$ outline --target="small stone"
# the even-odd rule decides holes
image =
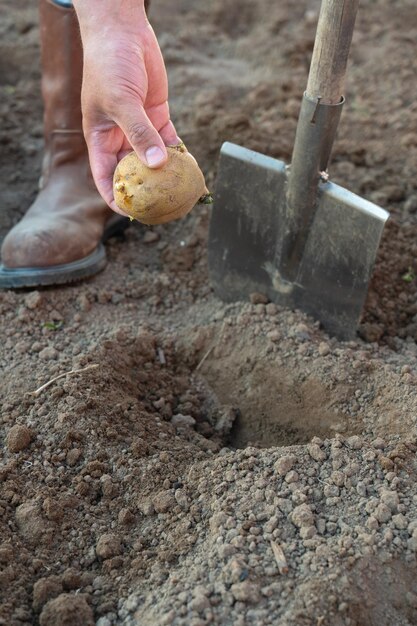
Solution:
[[[94,626],[95,622],[93,612],[87,601],[85,594],[61,594],[56,598],[48,602],[45,606],[40,616],[39,622],[41,626]]]
[[[310,443],[307,447],[308,452],[312,459],[318,462],[322,462],[326,460],[326,452],[320,448],[320,446],[315,443]]]
[[[86,293],[82,293],[78,295],[76,302],[78,306],[79,309],[84,312],[88,312],[91,308],[91,302],[90,302]]]
[[[143,243],[147,244],[151,244],[157,242],[160,238],[159,234],[156,232],[152,230],[147,230],[145,234],[142,239]]]
[[[330,522],[330,521],[326,523],[326,530],[329,535],[335,535],[338,529],[338,524],[334,522]]]
[[[76,448],[72,448],[67,452],[66,459],[66,463],[71,467],[75,466],[78,462],[80,459],[82,455],[82,451],[80,449]]]
[[[298,482],[299,478],[299,473],[294,470],[290,470],[286,475],[284,481],[289,484],[293,483]]]
[[[123,508],[119,511],[118,518],[118,523],[123,526],[126,526],[131,524],[134,522],[135,518],[134,514],[127,508]]]
[[[175,507],[177,503],[174,496],[171,491],[164,491],[156,495],[153,499],[153,504],[154,508],[157,513],[165,513],[171,510]]]
[[[371,530],[377,530],[379,526],[379,523],[377,519],[372,515],[370,516],[369,516],[366,522],[366,526]]]
[[[382,503],[377,506],[375,510],[374,515],[379,522],[382,523],[388,522],[391,518],[392,515],[391,510],[386,504]]]
[[[25,354],[30,351],[31,345],[29,342],[25,341],[20,341],[15,344],[14,349],[18,354]]]
[[[374,461],[377,455],[377,453],[373,450],[366,450],[368,451],[364,452],[363,457],[362,457],[364,461],[370,462]]]
[[[399,504],[399,497],[397,492],[392,490],[384,490],[386,489],[380,491],[380,499],[382,503],[389,507],[392,512],[396,512]]]
[[[110,475],[104,475],[100,477],[100,481],[102,493],[104,497],[111,498],[115,496],[117,488],[114,484]]]
[[[266,304],[266,311],[267,315],[275,316],[278,312],[278,308],[276,304],[274,303],[268,302],[270,303]]]
[[[260,597],[260,593],[259,586],[253,582],[247,581],[235,583],[231,586],[230,590],[232,594],[236,601],[247,603],[255,603],[259,601]]]
[[[50,600],[58,596],[62,593],[63,589],[61,581],[59,577],[53,575],[51,576],[39,579],[34,585],[33,590],[33,610],[38,611]]]
[[[335,471],[331,473],[330,479],[336,486],[341,487],[344,485],[345,480],[345,476],[343,472],[339,471]]]
[[[378,449],[382,450],[386,447],[386,443],[385,442],[381,437],[378,437],[374,440],[373,440],[371,445],[376,449]]]
[[[211,530],[214,534],[218,534],[219,529],[223,526],[225,526],[229,518],[224,512],[221,511],[217,513],[214,513],[210,519],[209,524]]]
[[[18,506],[16,510],[15,516],[17,527],[24,538],[32,544],[37,543],[41,540],[46,529],[45,520],[42,516],[40,506],[36,501],[27,501]]]
[[[96,547],[96,555],[104,560],[120,555],[123,551],[121,541],[119,537],[113,533],[106,533],[101,536],[98,541]]]
[[[197,585],[193,588],[192,593],[193,597],[203,596],[205,597],[209,597],[211,593],[210,589],[204,585]]]
[[[307,540],[311,539],[316,536],[317,532],[315,526],[304,526],[300,528],[300,535],[302,539]]]
[[[282,512],[287,515],[292,512],[292,505],[291,500],[285,498],[281,498],[277,497],[275,501],[276,501],[276,505],[278,509]]]
[[[413,213],[417,212],[417,194],[411,194],[407,199],[404,204],[404,210],[409,213]]]
[[[62,575],[62,583],[64,590],[68,591],[73,590],[79,589],[82,585],[82,576],[80,572],[74,568],[70,567],[65,570]]]
[[[346,445],[347,443],[348,447],[354,450],[358,450],[362,448],[363,446],[363,440],[358,435],[354,435],[350,437],[349,436],[346,440]]]
[[[178,415],[174,415],[171,419],[171,423],[176,427],[188,427],[190,428],[195,426],[196,422],[196,421],[192,416],[188,415],[176,414]]]
[[[134,612],[138,606],[140,601],[139,597],[135,594],[131,594],[126,600],[124,604],[124,607],[130,612]]]
[[[311,443],[320,446],[318,447],[323,447],[324,443],[322,439],[317,436],[315,436],[311,439]]]
[[[407,547],[410,551],[415,552],[417,552],[417,536],[412,536],[407,542]]]
[[[408,525],[408,521],[406,517],[401,513],[394,515],[392,518],[395,528],[399,529],[400,530],[404,530],[406,529]]]
[[[44,360],[55,360],[58,358],[59,354],[57,350],[53,347],[52,346],[48,346],[39,352],[39,357]]]
[[[305,527],[314,526],[314,515],[310,507],[305,502],[294,509],[291,515],[291,519],[294,525],[300,528]]]
[[[335,498],[339,496],[340,495],[340,491],[339,487],[333,484],[326,484],[324,487],[323,492],[326,498]]]
[[[284,476],[292,469],[295,464],[297,460],[294,455],[286,455],[277,460],[274,465],[275,470],[280,476]]]
[[[224,405],[219,410],[215,422],[214,427],[216,431],[223,437],[227,437],[229,435],[238,414],[238,412],[233,406]]]
[[[206,609],[210,608],[210,602],[206,596],[202,595],[198,595],[190,602],[189,607],[192,610],[199,612],[203,611]]]
[[[185,490],[183,489],[177,489],[174,494],[175,499],[177,503],[182,507],[180,508],[187,509],[188,507],[188,498]]]
[[[16,453],[21,451],[27,448],[30,444],[33,438],[32,432],[27,426],[23,425],[15,424],[9,431],[7,435],[6,441],[7,447],[10,452]]]
[[[42,504],[42,508],[47,518],[52,521],[57,522],[61,521],[63,517],[64,513],[64,508],[60,502],[56,497],[49,497],[44,499]]]
[[[417,528],[417,520],[415,519],[408,524],[407,530],[411,536]]]
[[[272,342],[276,343],[280,341],[281,339],[281,335],[279,331],[277,330],[273,330],[267,333],[267,338],[271,340]]]
[[[395,464],[394,463],[391,459],[385,456],[381,455],[378,459],[379,463],[384,470],[388,471],[393,469]]]
[[[223,544],[219,547],[218,552],[219,556],[221,559],[225,559],[235,554],[236,553],[236,549],[233,545],[229,544]]]
[[[362,497],[366,497],[367,493],[367,490],[366,485],[364,482],[360,481],[359,480],[356,486],[356,493]]]
[[[258,292],[254,292],[250,294],[250,302],[253,304],[267,304],[269,303],[269,299],[265,294]]]
[[[42,302],[42,296],[40,292],[38,291],[33,291],[26,296],[24,301],[27,308],[31,310],[34,310],[40,306]]]
[[[145,516],[150,516],[154,514],[155,513],[155,509],[153,504],[151,500],[148,498],[149,499],[140,500],[137,504],[139,511]]]
[[[301,341],[309,341],[311,338],[310,332],[306,324],[300,323],[295,326],[294,330],[294,334],[297,339]]]
[[[325,356],[329,355],[331,351],[329,346],[327,343],[323,342],[321,342],[318,347],[318,351],[320,356]]]

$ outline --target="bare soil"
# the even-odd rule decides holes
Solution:
[[[378,257],[357,340],[343,344],[325,334],[316,321],[269,303],[224,304],[213,296],[208,277],[206,246],[210,207],[198,207],[182,222],[149,229],[135,225],[107,246],[109,264],[103,273],[90,281],[61,288],[0,293],[0,425],[0,624],[7,626],[206,625],[410,626],[417,623],[417,466],[416,459],[417,249],[416,12],[412,0],[364,0],[361,4],[350,62],[346,104],[330,171],[333,180],[390,210],[391,216]],[[213,188],[220,144],[227,139],[290,162],[301,94],[306,84],[319,2],[180,1],[157,0],[151,16],[169,69],[172,113],[183,140],[199,160]],[[3,236],[35,197],[43,147],[37,9],[22,0],[2,0],[0,7],[0,232]],[[57,375],[72,371],[42,390],[34,392]]]

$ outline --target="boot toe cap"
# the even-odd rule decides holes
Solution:
[[[95,238],[85,241],[81,234],[75,241],[71,233],[71,229],[65,228],[60,229],[60,233],[56,233],[41,226],[37,227],[33,222],[30,229],[23,228],[18,226],[11,230],[4,240],[1,249],[1,256],[4,266],[11,269],[16,268],[47,267],[65,264],[81,259],[91,253],[97,244]]]

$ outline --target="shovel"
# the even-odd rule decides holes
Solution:
[[[343,340],[354,338],[366,295],[370,277],[388,212],[328,180],[327,166],[344,102],[343,90],[347,62],[359,0],[323,0],[321,8],[307,87],[302,99],[291,165],[231,143],[222,145],[215,197],[209,235],[209,272],[216,294],[225,301],[246,300],[252,292],[262,292],[270,300],[283,306],[304,311],[320,321],[327,332]]]

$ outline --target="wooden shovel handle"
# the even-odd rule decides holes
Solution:
[[[344,85],[347,63],[359,0],[322,0],[315,42],[306,92],[308,96],[314,99],[320,97],[323,104],[337,104],[344,94]]]

